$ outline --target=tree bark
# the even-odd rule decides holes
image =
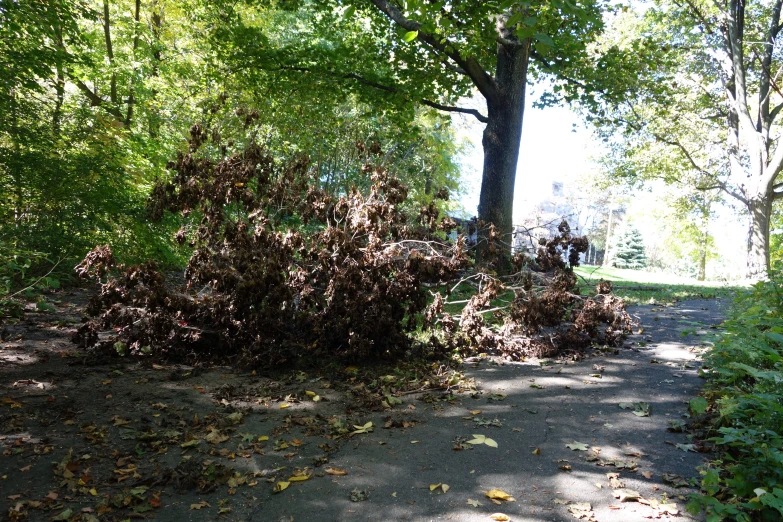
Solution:
[[[498,95],[487,99],[488,120],[483,136],[484,163],[478,210],[478,218],[486,224],[493,224],[504,240],[510,243],[513,230],[513,203],[524,112],[527,78],[530,55],[530,41],[526,40],[513,47],[498,45],[497,54],[496,80],[498,87]]]
[[[747,259],[746,276],[748,280],[756,281],[766,279],[770,261],[769,240],[770,220],[772,209],[772,198],[763,194],[749,199],[747,206],[749,217],[747,248]]]

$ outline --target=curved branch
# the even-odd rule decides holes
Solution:
[[[418,32],[417,38],[427,44],[439,53],[448,57],[464,70],[487,101],[494,101],[498,95],[498,88],[492,76],[485,71],[475,57],[471,56],[466,58],[461,55],[453,42],[422,30],[422,24],[406,18],[396,5],[387,0],[370,0],[375,7],[389,18],[394,23],[404,29]]]
[[[79,79],[68,73],[69,77],[80,90],[87,98],[90,102],[92,106],[98,106],[102,107],[118,121],[123,122],[124,118],[123,114],[115,107],[107,106],[105,100],[93,91]]]
[[[474,116],[479,122],[486,123],[490,120],[478,110],[459,107],[449,106],[425,99],[422,99],[417,102],[422,104],[441,111],[448,112],[452,112],[466,114]],[[349,73],[341,76],[342,79],[346,79],[355,80],[365,85],[391,93],[400,93],[399,89],[369,80],[355,73]],[[287,67],[280,67],[281,70],[292,70],[302,72],[314,72],[312,68],[291,66]],[[322,74],[329,74],[322,71],[318,72]]]
[[[420,101],[422,104],[444,112],[452,112],[466,114],[474,116],[479,121],[483,123],[488,123],[489,118],[478,111],[478,110],[459,107],[447,106],[424,99]]]

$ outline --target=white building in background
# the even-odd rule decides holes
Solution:
[[[519,224],[514,227],[514,235],[511,249],[515,252],[524,251],[532,253],[536,251],[538,240],[551,238],[557,231],[557,227],[565,217],[574,231],[579,226],[572,222],[572,218],[575,213],[572,207],[567,200],[565,193],[565,184],[561,181],[553,181],[551,185],[551,192],[530,209]]]

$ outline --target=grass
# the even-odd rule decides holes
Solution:
[[[586,266],[576,267],[575,271],[584,287],[594,287],[600,279],[611,281],[614,285],[614,294],[624,298],[629,305],[670,303],[690,299],[725,297],[733,297],[738,289],[744,288],[735,283],[712,281],[702,281],[668,274],[635,270]]]

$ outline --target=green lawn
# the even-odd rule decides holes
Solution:
[[[586,266],[581,266],[574,269],[583,285],[593,287],[601,278],[613,282],[615,289],[614,293],[624,298],[630,304],[661,303],[673,302],[688,299],[723,297],[732,297],[741,286],[736,283],[729,283],[713,281],[703,281],[661,273],[648,272],[640,270],[632,270]]]

